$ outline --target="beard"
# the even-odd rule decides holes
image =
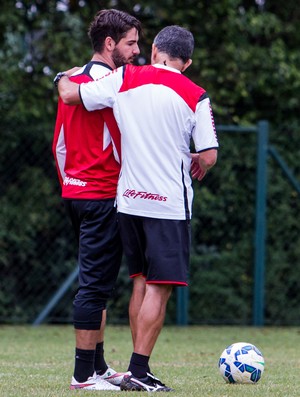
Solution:
[[[117,68],[124,65],[129,63],[132,64],[135,58],[134,56],[127,58],[122,55],[118,48],[115,48],[112,53],[112,59],[114,63],[116,68]]]

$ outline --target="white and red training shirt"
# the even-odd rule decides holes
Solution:
[[[56,163],[59,179],[62,189],[62,197],[72,199],[102,199],[115,198],[120,168],[120,133],[111,108],[89,112],[81,105],[75,106],[66,106],[59,97],[56,122],[52,148]],[[72,76],[71,80],[79,84],[99,78],[110,72],[111,68],[105,64],[91,61]]]
[[[191,157],[190,152],[190,141],[192,137],[197,152],[219,147],[210,102],[204,89],[196,85],[189,79],[173,68],[157,64],[152,66],[141,66],[126,65],[113,71],[107,76],[95,82],[80,85],[80,95],[85,108],[91,111],[111,106],[121,132],[122,162],[117,194],[118,212],[141,216],[164,219],[190,219],[193,195],[190,174]]]

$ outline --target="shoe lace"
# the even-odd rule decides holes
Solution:
[[[158,384],[159,386],[166,387],[166,385],[161,382],[160,379],[159,379],[156,377],[151,373],[147,373],[147,375],[151,380],[154,383]]]

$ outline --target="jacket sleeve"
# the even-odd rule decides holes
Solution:
[[[114,70],[107,75],[97,80],[91,82],[80,84],[80,90],[79,92],[82,103],[86,109],[86,110],[90,111],[99,110],[108,107],[112,108],[114,106],[118,93],[123,82],[123,74],[124,66]]]
[[[204,96],[202,100],[201,98],[197,105],[195,113],[195,127],[193,131],[193,140],[195,144],[195,148],[197,152],[203,151],[211,149],[218,149],[219,145],[215,125],[211,104],[208,96]]]

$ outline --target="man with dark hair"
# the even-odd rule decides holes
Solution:
[[[130,276],[139,282],[139,288],[134,289],[130,304],[131,326],[133,334],[134,348],[128,370],[121,384],[121,390],[154,391],[167,391],[171,390],[149,372],[149,359],[163,325],[167,303],[174,286],[187,286],[190,248],[190,224],[193,194],[190,172],[200,180],[204,177],[207,171],[216,163],[218,144],[210,101],[205,90],[194,83],[182,74],[192,62],[191,58],[194,46],[194,39],[192,33],[178,26],[167,26],[155,37],[152,48],[151,65],[139,67],[131,65],[125,65],[99,81],[77,86],[67,78],[62,79],[59,85],[59,91],[63,101],[68,104],[83,103],[86,109],[90,111],[108,106],[112,107],[121,133],[122,146],[122,163],[117,193],[118,217],[124,251],[129,267]],[[193,139],[197,154],[192,157],[190,151],[190,139]]]
[[[104,331],[106,319],[106,304],[115,285],[121,262],[122,251],[114,204],[120,168],[120,135],[111,108],[89,113],[81,104],[75,107],[66,106],[59,98],[53,145],[53,150],[65,206],[72,223],[78,242],[79,287],[73,303],[74,309],[74,323],[76,343],[74,372],[71,383],[70,389],[105,390],[118,390],[123,375],[108,367],[104,358]],[[111,9],[99,11],[90,25],[88,33],[92,43],[94,53],[92,59],[71,76],[71,80],[78,86],[78,84],[100,78],[119,66],[132,62],[139,53],[138,41],[141,30],[140,22],[132,16],[122,11]],[[55,80],[56,85],[62,75],[58,75]]]

